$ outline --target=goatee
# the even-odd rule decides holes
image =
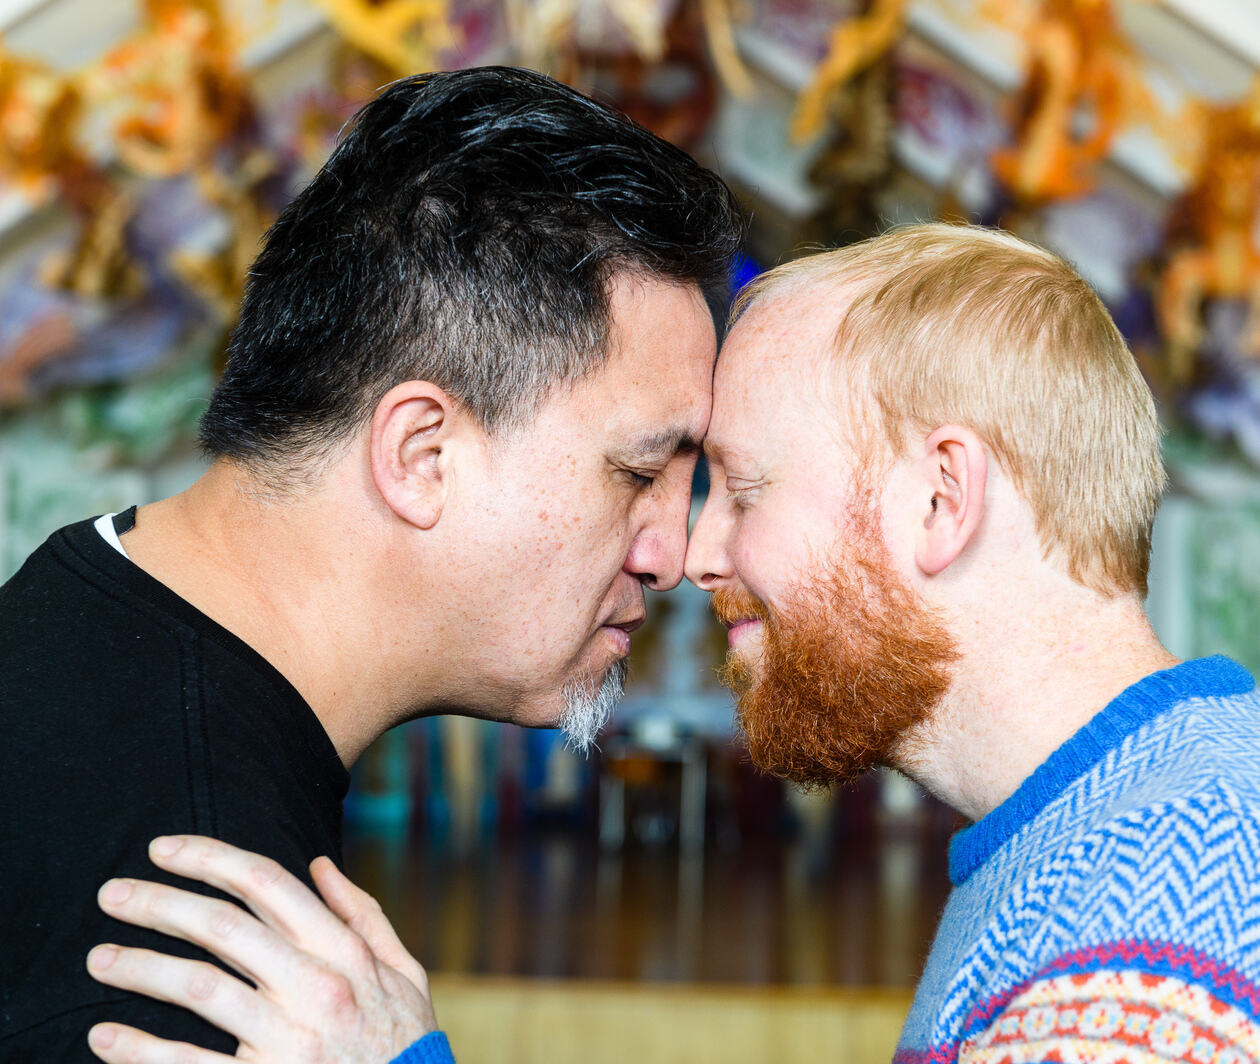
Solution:
[[[564,706],[559,724],[565,735],[567,746],[579,753],[588,753],[623,695],[629,663],[622,659],[615,662],[606,672],[597,686],[589,681],[573,682],[566,685],[563,691]]]

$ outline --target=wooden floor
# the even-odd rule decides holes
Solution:
[[[909,1004],[909,991],[678,986],[437,976],[432,983],[439,1019],[461,1064],[708,1064],[887,1064]]]

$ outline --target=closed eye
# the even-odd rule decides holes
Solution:
[[[628,469],[624,471],[633,485],[639,488],[647,488],[652,486],[659,474],[653,473],[645,473]]]
[[[759,483],[752,483],[726,478],[727,498],[736,508],[747,509],[753,502],[753,493],[763,485]]]

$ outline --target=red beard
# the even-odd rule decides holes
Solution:
[[[950,664],[959,657],[953,640],[933,613],[893,569],[879,533],[877,517],[869,495],[855,508],[853,527],[831,572],[818,582],[798,589],[782,609],[771,609],[745,591],[723,588],[713,594],[714,611],[725,624],[754,615],[763,621],[761,654],[752,662],[732,650],[720,676],[737,695],[737,719],[755,764],[768,773],[812,787],[851,782],[873,766],[891,763],[902,738],[911,729],[927,721],[951,684]]]

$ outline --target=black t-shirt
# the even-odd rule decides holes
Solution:
[[[254,650],[140,569],[103,540],[90,521],[55,532],[0,592],[0,1062],[94,1061],[85,1036],[93,1022],[114,1020],[230,1054],[235,1041],[187,1011],[100,985],[86,975],[85,956],[93,945],[109,941],[204,957],[185,943],[108,919],[96,905],[96,890],[111,876],[160,879],[209,894],[215,891],[164,875],[147,860],[147,844],[156,834],[203,833],[270,856],[308,882],[307,865],[318,854],[340,861],[340,820],[349,777],[314,713],[294,688]]]

